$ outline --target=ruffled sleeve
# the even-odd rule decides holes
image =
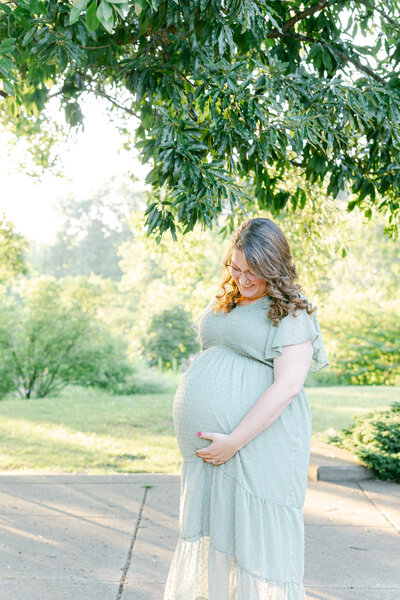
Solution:
[[[318,371],[329,365],[326,354],[317,317],[315,311],[309,315],[305,309],[301,309],[296,312],[296,317],[291,311],[287,316],[282,319],[276,327],[271,325],[268,338],[265,349],[265,359],[273,365],[273,359],[281,355],[284,346],[288,345],[299,344],[311,339],[313,347],[313,356],[309,372],[313,373]]]

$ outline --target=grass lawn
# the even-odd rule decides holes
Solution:
[[[174,393],[127,396],[111,396],[93,389],[69,388],[60,397],[53,398],[26,400],[11,398],[0,401],[0,472],[75,472],[99,474],[127,472],[148,472],[179,473],[181,461],[175,438],[171,414]],[[305,389],[311,405],[313,424],[313,438],[326,441],[329,435],[350,424],[353,415],[388,406],[393,401],[400,398],[400,388],[351,386],[347,387],[315,387]]]

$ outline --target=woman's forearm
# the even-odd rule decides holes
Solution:
[[[274,422],[283,412],[290,403],[292,399],[298,395],[299,390],[280,385],[273,383],[261,395],[236,428],[231,432],[229,436],[235,447],[239,450],[246,444]]]

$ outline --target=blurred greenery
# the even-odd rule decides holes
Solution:
[[[26,259],[26,253],[28,248],[28,244],[24,237],[16,232],[13,223],[6,219],[5,215],[0,213],[0,284],[19,274],[23,274],[27,272]]]
[[[104,335],[119,341],[132,368],[131,374],[114,382],[115,393],[135,393],[138,389],[133,364],[140,360],[141,368],[158,365],[175,369],[182,360],[189,360],[198,350],[195,333],[189,326],[218,291],[223,271],[222,260],[229,243],[227,227],[210,231],[196,228],[175,242],[164,236],[159,244],[146,234],[145,219],[141,212],[143,198],[129,194],[126,180],[111,181],[105,190],[95,193],[92,200],[61,202],[58,207],[64,223],[61,231],[66,245],[73,248],[73,254],[64,254],[69,265],[64,271],[56,266],[60,248],[60,237],[44,248],[36,247],[28,259],[29,276],[9,276],[1,289],[2,296],[12,303],[12,289],[17,285],[28,288],[42,279],[50,263],[38,260],[39,255],[54,258],[51,272],[55,275],[60,296],[67,305],[77,307],[103,328]],[[287,236],[304,292],[316,307],[330,366],[307,380],[309,386],[348,385],[400,385],[400,306],[397,300],[400,275],[400,245],[384,236],[384,219],[377,214],[369,221],[356,209],[346,215],[342,201],[320,203],[316,200],[321,187],[310,184],[302,213],[297,214],[285,209],[274,219]],[[8,366],[4,363],[1,389],[4,394],[9,385]],[[86,251],[93,241],[93,248],[104,248],[91,258]],[[91,218],[105,227],[90,230]],[[288,188],[298,185],[295,178],[285,183]],[[112,241],[108,247],[103,243],[107,233]],[[273,217],[266,210],[256,216]]]
[[[88,388],[71,387],[64,389],[60,396],[38,399],[33,402],[21,399],[9,398],[0,402],[0,471],[29,471],[104,473],[137,472],[179,473],[181,459],[175,437],[172,419],[173,390],[176,384],[176,376],[169,376],[169,393],[128,396],[110,396],[107,392]],[[349,387],[312,388],[306,390],[312,410],[313,438],[324,441],[341,428],[351,424],[353,414],[362,415],[374,408],[388,406],[392,400],[399,396],[399,388],[353,386]]]
[[[341,304],[330,311],[322,320],[328,332],[328,347],[333,349],[330,353],[330,375],[338,384],[349,385],[353,384],[360,385],[400,385],[400,305],[398,300],[382,301],[378,303],[368,302],[360,295],[355,294],[350,298],[346,298]],[[364,308],[360,310],[360,303],[364,301]]]
[[[178,469],[178,453],[171,420],[171,395],[159,395],[111,396],[99,390],[79,388],[63,390],[62,395],[52,398],[38,399],[31,403],[25,400],[9,399],[0,402],[0,470],[40,470],[56,472],[83,472],[94,473],[150,471],[173,472]]]
[[[0,378],[3,387],[2,392],[17,391],[23,398],[43,397],[60,390],[69,383],[78,383],[82,385],[103,387],[111,389],[117,384],[121,383],[132,370],[126,356],[126,341],[120,336],[116,336],[87,310],[70,297],[62,294],[63,290],[60,284],[53,280],[43,277],[14,287],[0,301],[0,309],[2,316],[0,327]]]
[[[178,307],[177,308],[167,309],[159,313],[154,315],[148,329],[146,336],[143,341],[143,347],[150,365],[171,368],[175,365],[181,364],[182,359],[187,358],[199,350],[199,344],[194,338],[193,331],[191,325],[190,313]]]
[[[46,244],[35,244],[31,247],[29,258],[31,269],[35,273],[52,275],[58,278],[70,275],[98,275],[106,279],[118,280],[122,277],[119,263],[118,248],[125,242],[132,239],[132,232],[127,222],[130,212],[139,209],[141,196],[128,188],[132,178],[126,177],[121,179],[113,178],[100,190],[83,200],[71,196],[54,201],[54,211],[60,225],[53,242]]]
[[[399,399],[400,391],[399,387],[377,386],[341,386],[305,388],[310,403],[312,414],[313,438],[325,442],[329,442],[330,437],[338,433],[341,429],[350,425],[354,416],[363,416],[373,409],[378,408],[387,408],[391,402]]]

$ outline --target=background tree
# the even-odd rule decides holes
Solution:
[[[73,298],[74,294],[63,296],[61,285],[50,279],[39,279],[13,289],[7,293],[3,292],[0,305],[1,320],[0,329],[0,392],[5,393],[15,390],[22,398],[43,397],[59,391],[69,384],[104,387],[111,390],[121,385],[133,371],[126,357],[126,342],[121,336],[117,337],[98,319]]]
[[[191,316],[189,312],[178,307],[173,309],[167,309],[157,314],[153,315],[147,334],[143,341],[144,352],[150,365],[155,366],[161,363],[164,367],[171,368],[174,364],[178,365],[183,358],[188,358],[190,354],[194,354],[200,349],[194,332],[191,326]]]
[[[28,242],[23,236],[15,232],[13,224],[6,219],[5,215],[0,213],[0,283],[6,281],[19,274],[26,274],[27,270],[26,262],[26,254],[28,247]]]
[[[127,222],[131,210],[138,208],[139,197],[129,190],[126,183],[111,181],[106,186],[92,197],[85,200],[78,200],[72,197],[64,198],[58,202],[56,209],[62,225],[57,232],[54,243],[46,244],[36,244],[30,254],[30,262],[34,269],[44,274],[53,275],[58,278],[68,275],[88,275],[93,274],[116,280],[121,279],[121,270],[119,266],[120,257],[118,253],[118,248],[133,237]]]
[[[0,68],[3,123],[17,135],[28,135],[37,149],[41,134],[46,148],[60,131],[49,129],[46,108],[51,99],[57,99],[63,108],[68,126],[78,126],[83,120],[81,101],[87,93],[105,99],[126,117],[127,146],[135,141],[145,161],[153,162],[147,180],[154,188],[147,211],[147,229],[160,235],[169,229],[174,237],[178,225],[185,233],[198,222],[210,228],[222,213],[267,208],[277,214],[285,206],[302,211],[305,200],[305,182],[323,182],[332,198],[346,188],[351,191],[348,201],[348,211],[357,206],[370,218],[373,206],[387,218],[385,232],[395,237],[399,215],[400,105],[400,5],[398,0],[313,0],[309,1],[221,0],[141,0],[132,3],[115,0],[38,1],[12,0],[0,4]],[[295,190],[287,190],[282,186],[294,169],[300,169],[301,179]],[[131,117],[139,118],[134,140],[130,138],[134,126]],[[247,184],[254,185],[254,196],[247,193]]]

